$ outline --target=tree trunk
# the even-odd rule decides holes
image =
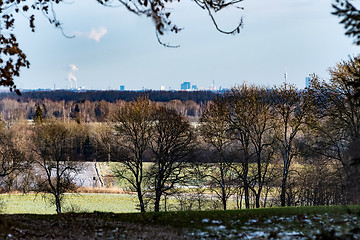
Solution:
[[[290,151],[290,147],[289,146],[286,150],[286,158],[284,162],[283,173],[282,183],[281,190],[280,201],[281,199],[281,206],[284,207],[286,206],[286,201],[287,179],[290,163],[290,159],[289,155]]]
[[[237,207],[238,209],[242,209],[242,201],[243,195],[242,197],[242,193],[241,189],[239,193],[238,191],[236,196],[237,202]],[[240,194],[240,198],[239,200],[239,196]]]
[[[161,191],[157,189],[155,195],[155,203],[154,210],[155,212],[159,212],[160,208],[160,207]]]
[[[145,212],[145,208],[143,200],[143,198],[142,194],[141,189],[139,189],[137,190],[139,203],[140,207],[140,211],[142,212]]]
[[[221,168],[221,179],[222,177],[221,181],[222,179],[221,184],[221,197],[223,208],[223,210],[226,210],[227,206],[226,191],[225,187],[225,183],[223,174],[223,170]]]
[[[246,209],[250,209],[250,204],[249,193],[249,189],[247,181],[245,185],[244,183],[244,187],[245,201],[245,207]]]
[[[256,208],[260,208],[260,199],[261,191],[260,189],[258,193],[254,193],[255,195],[255,204]]]
[[[223,210],[226,210],[227,208],[227,201],[225,191],[223,187],[222,192],[222,198]]]
[[[266,191],[264,199],[263,206],[265,208],[267,203],[268,193],[269,193],[269,189],[267,186]]]
[[[60,197],[57,193],[55,196],[56,206],[56,210],[57,214],[61,214],[61,204]]]
[[[281,193],[280,198],[281,202],[281,206],[284,207],[286,206],[286,189],[287,175],[284,175],[282,180]]]

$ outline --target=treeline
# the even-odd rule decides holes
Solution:
[[[57,206],[57,211],[61,213],[61,202],[64,192],[76,190],[76,176],[81,169],[81,159],[115,162],[113,175],[127,185],[128,189],[136,193],[140,211],[167,209],[169,197],[177,199],[182,209],[203,209],[210,196],[215,196],[214,207],[228,209],[229,200],[236,201],[237,208],[246,207],[353,204],[360,204],[360,153],[359,149],[360,119],[360,100],[354,96],[355,90],[352,84],[360,67],[360,61],[356,58],[351,61],[341,63],[330,71],[331,79],[327,82],[321,81],[313,74],[311,87],[301,91],[290,85],[265,89],[253,86],[237,87],[202,106],[199,122],[191,124],[189,119],[179,107],[183,105],[157,103],[144,96],[128,102],[122,101],[112,105],[106,118],[101,122],[83,122],[80,117],[58,118],[44,116],[41,105],[37,105],[32,123],[4,123],[1,128],[0,148],[2,156],[0,167],[0,173],[3,189],[8,190],[14,187],[21,189],[51,193]]]
[[[60,119],[67,121],[75,120],[83,123],[98,122],[105,122],[110,120],[115,109],[127,102],[122,100],[114,102],[108,102],[104,100],[92,102],[88,100],[80,102],[74,101],[55,101],[48,99],[37,100],[31,99],[27,101],[6,98],[1,100],[0,101],[0,116],[2,120],[8,123],[30,120],[34,118],[37,108],[41,108],[44,118],[49,119],[53,118]],[[204,104],[199,104],[191,100],[188,101],[172,100],[167,102],[156,102],[157,105],[160,105],[175,109],[185,116],[187,116],[191,122],[198,121],[201,114],[201,106]]]
[[[114,103],[120,100],[126,101],[130,101],[134,100],[140,96],[144,95],[148,96],[150,100],[158,102],[167,102],[172,100],[189,101],[193,101],[197,103],[203,103],[212,100],[217,93],[210,91],[155,91],[151,90],[143,91],[118,91],[114,90],[102,91],[75,91],[57,90],[52,91],[23,91],[21,97],[13,93],[7,92],[0,93],[0,99],[4,99],[6,98],[24,102],[34,100],[32,101],[47,99],[53,101],[63,101],[67,102],[69,101],[78,102],[91,101],[89,102],[100,101],[104,101]]]

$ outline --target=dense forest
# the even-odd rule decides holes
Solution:
[[[147,95],[151,101],[162,102],[167,102],[173,100],[188,101],[192,101],[199,103],[210,101],[215,97],[217,93],[210,91],[138,91],[117,91],[113,90],[105,91],[80,91],[60,90],[48,91],[22,91],[22,95],[20,96],[10,92],[6,92],[0,93],[0,99],[10,99],[24,102],[34,100],[32,101],[37,101],[41,100],[46,99],[54,101],[61,101],[70,102],[68,101],[79,102],[89,101],[91,102],[98,101],[102,101],[102,100],[113,103],[120,100],[131,101],[142,95]]]

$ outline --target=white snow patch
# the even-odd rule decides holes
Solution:
[[[259,221],[256,219],[249,219],[248,222],[244,223],[247,225],[249,225],[257,223]]]
[[[270,219],[268,219],[263,223],[268,224],[272,223],[272,220]]]

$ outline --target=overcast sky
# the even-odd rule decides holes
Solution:
[[[57,16],[63,24],[64,33],[77,36],[73,39],[65,38],[60,31],[51,26],[42,15],[37,16],[35,33],[31,32],[25,18],[18,18],[16,28],[17,37],[31,64],[30,69],[23,69],[20,78],[16,79],[17,86],[24,89],[51,88],[62,89],[70,87],[70,77],[74,88],[76,77],[78,86],[82,86],[88,89],[119,89],[120,85],[125,85],[125,89],[140,89],[144,88],[158,90],[163,86],[167,89],[179,89],[182,82],[187,81],[200,87],[209,88],[214,80],[216,87],[227,88],[244,83],[266,86],[266,87],[283,84],[285,70],[288,74],[288,81],[303,89],[305,85],[305,77],[312,73],[316,73],[323,78],[328,78],[327,70],[338,62],[358,54],[359,48],[352,44],[353,40],[345,36],[343,26],[338,24],[339,19],[332,15],[331,0],[245,0],[242,5],[244,10],[233,9],[218,16],[219,24],[227,30],[236,25],[241,16],[244,20],[244,27],[240,34],[234,36],[221,34],[213,26],[207,13],[203,11],[192,1],[184,0],[174,5],[173,21],[185,29],[179,33],[166,36],[162,41],[181,46],[175,49],[162,47],[157,41],[153,25],[150,19],[132,14],[123,8],[107,8],[100,5],[94,0],[76,0],[70,4],[58,4],[55,9]]]

